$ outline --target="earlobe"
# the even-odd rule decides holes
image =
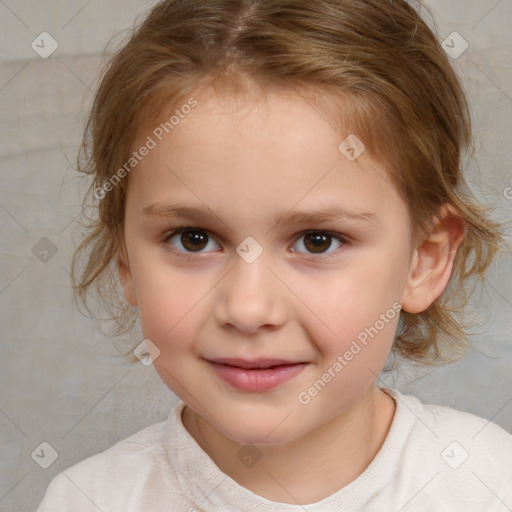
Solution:
[[[454,208],[445,205],[438,217],[438,221],[428,237],[415,249],[406,286],[402,299],[402,309],[411,313],[420,313],[424,311],[443,293],[452,273],[454,260],[458,249],[464,238],[465,230],[464,221]]]
[[[132,275],[127,256],[125,251],[122,251],[118,258],[118,270],[120,278],[121,283],[123,287],[124,292],[124,296],[127,302],[133,306],[137,306],[138,304]]]

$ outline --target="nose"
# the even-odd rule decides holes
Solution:
[[[263,328],[272,329],[283,325],[287,319],[287,304],[286,295],[290,293],[266,259],[262,256],[252,263],[248,263],[236,255],[234,261],[234,265],[218,286],[218,294],[216,298],[216,317],[220,325],[230,327],[249,334],[255,333]]]

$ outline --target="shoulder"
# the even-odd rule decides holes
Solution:
[[[490,420],[442,405],[421,403],[416,397],[402,394],[396,390],[386,390],[397,402],[397,422],[408,426],[402,430],[402,438],[404,459],[409,467],[413,464],[422,472],[430,474],[433,483],[428,486],[440,496],[446,495],[456,496],[459,504],[466,499],[474,503],[489,504],[500,502],[512,505],[512,434]]]
[[[471,413],[462,411],[443,405],[422,403],[419,399],[413,396],[403,394],[397,390],[387,388],[386,391],[394,398],[398,408],[402,410],[402,420],[407,416],[413,421],[415,429],[422,430],[421,425],[434,436],[455,435],[463,439],[469,439],[477,441],[483,440],[496,443],[505,443],[505,446],[512,444],[512,434],[500,426],[487,419],[478,416]]]
[[[492,421],[474,414],[442,405],[421,403],[416,397],[401,395],[404,402],[417,417],[416,427],[421,429],[420,424],[431,431],[434,437],[443,438],[453,437],[461,441],[465,441],[474,446],[484,446],[488,449],[494,446],[506,451],[512,449],[512,434]]]
[[[165,439],[167,426],[174,421],[176,415],[182,404],[178,404],[171,411],[167,420],[149,426],[117,443],[103,452],[92,456],[66,469],[53,478],[47,490],[38,512],[44,512],[72,506],[77,510],[83,511],[103,509],[101,505],[108,506],[105,510],[118,510],[126,501],[128,496],[143,495],[149,493],[149,487],[162,485],[163,474],[167,479],[172,478]]]
[[[92,477],[99,472],[106,471],[112,475],[121,474],[131,471],[132,467],[145,461],[149,461],[160,455],[159,445],[161,444],[163,430],[167,421],[163,421],[149,426],[118,442],[104,451],[88,458],[68,468],[64,471],[69,477],[87,475]]]

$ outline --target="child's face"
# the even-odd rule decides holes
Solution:
[[[265,101],[224,100],[204,92],[197,98],[199,104],[160,142],[152,135],[157,145],[131,173],[127,198],[125,236],[129,267],[120,266],[127,301],[138,306],[144,335],[162,351],[153,364],[164,382],[193,409],[225,435],[240,442],[281,443],[302,436],[349,409],[370,392],[388,356],[398,321],[400,304],[405,295],[412,254],[407,206],[392,186],[383,165],[371,160],[367,152],[351,163],[338,148],[343,138],[300,95],[272,95]],[[291,219],[299,212],[316,215],[323,210],[337,208],[368,217],[352,218],[340,215],[330,220]],[[264,359],[291,364],[271,370],[253,369]],[[195,211],[189,215],[172,215],[170,205]],[[200,231],[168,236],[183,225]],[[141,146],[158,123],[139,139]],[[219,363],[228,359],[245,361],[231,361],[232,367]]]

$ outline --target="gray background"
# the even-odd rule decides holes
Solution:
[[[73,307],[69,274],[70,258],[78,231],[77,218],[86,181],[77,177],[72,168],[84,121],[103,59],[103,49],[113,35],[130,27],[138,15],[155,2],[128,0],[53,0],[47,3],[24,0],[0,0],[0,154],[1,168],[0,215],[1,250],[0,255],[0,318],[2,336],[0,366],[0,511],[35,511],[51,478],[66,467],[108,447],[145,426],[164,419],[177,398],[161,384],[153,369],[138,363],[131,367],[117,356],[114,341],[101,334],[90,319],[84,317]],[[425,3],[430,6],[438,23],[440,40],[457,30],[469,43],[469,49],[453,62],[464,81],[471,102],[477,136],[477,156],[469,164],[469,177],[475,191],[494,207],[499,220],[511,220],[512,199],[507,199],[503,191],[512,186],[511,155],[512,149],[512,0],[431,0]],[[427,402],[444,404],[488,418],[512,432],[512,258],[505,253],[499,257],[487,279],[487,291],[475,301],[477,309],[489,313],[489,321],[473,339],[474,349],[458,364],[437,370],[418,372],[408,365],[382,381]],[[48,59],[43,59],[32,50],[31,42],[43,31],[48,31],[60,46]],[[58,452],[58,458],[47,470],[40,467],[30,455],[45,440]],[[37,258],[32,249],[46,236],[57,249],[55,256],[49,251],[46,262]]]

